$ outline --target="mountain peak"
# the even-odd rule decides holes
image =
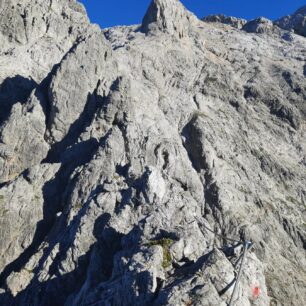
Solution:
[[[306,37],[306,6],[303,6],[294,13],[292,15],[286,16],[276,21],[275,24],[281,28],[286,29],[284,30],[294,31],[295,33]]]
[[[186,31],[188,31],[191,22],[196,20],[196,17],[185,8],[179,0],[153,0],[150,5],[143,19],[142,24],[142,31],[146,33],[153,32],[157,30],[173,35],[178,36],[179,38],[183,37]]]
[[[301,14],[306,15],[306,5],[298,9],[295,13],[296,14]]]

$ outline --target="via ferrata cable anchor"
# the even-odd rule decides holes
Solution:
[[[230,302],[229,302],[228,306],[233,306],[233,302],[236,294],[236,292],[238,288],[239,282],[242,274],[243,268],[247,254],[248,250],[253,246],[253,242],[246,240],[243,243],[244,247],[243,248],[243,252],[242,256],[241,263],[236,280],[232,295],[231,296]]]

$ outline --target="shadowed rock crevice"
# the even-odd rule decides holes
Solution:
[[[7,297],[8,305],[14,305],[16,303],[21,305],[25,303],[32,304],[39,300],[43,305],[52,306],[60,306],[65,305],[68,296],[81,288],[86,276],[86,270],[88,265],[91,249],[87,254],[80,256],[76,265],[78,268],[71,272],[64,275],[56,275],[51,279],[45,282],[41,283],[34,281],[27,287],[26,291],[21,292],[14,298],[14,302]],[[30,291],[30,295],[26,293]],[[42,295],[41,292],[45,292]]]
[[[7,119],[12,107],[15,103],[19,102],[24,104],[28,99],[33,89],[37,87],[37,83],[33,79],[24,77],[25,76],[17,75],[16,76],[7,78],[4,80],[0,86],[0,125]]]
[[[91,160],[92,156],[97,151],[98,144],[96,140],[89,140],[89,141],[74,145],[70,149],[66,150],[61,167],[55,175],[54,178],[46,182],[42,188],[43,198],[43,219],[37,224],[32,243],[24,251],[18,258],[8,265],[6,267],[0,276],[0,286],[4,286],[8,276],[13,272],[19,272],[37,251],[42,242],[49,241],[51,247],[53,243],[52,236],[48,237],[51,231],[58,221],[57,214],[62,213],[65,208],[63,202],[67,193],[68,182],[70,182],[70,177],[75,169],[81,165]],[[26,170],[23,175],[26,180],[28,180],[28,170]],[[74,155],[78,158],[73,158]]]
[[[201,129],[197,126],[197,115],[193,115],[191,120],[188,123],[182,130],[182,134],[185,138],[184,146],[186,150],[190,160],[194,168],[198,173],[202,170],[207,171],[205,170],[209,170],[208,164],[207,163],[205,159],[205,154],[203,151],[203,146],[200,140],[203,135],[203,133]]]
[[[206,159],[205,147],[202,140],[205,136],[205,132],[201,129],[201,125],[197,116],[196,113],[182,131],[182,134],[185,138],[184,146],[186,150],[190,160],[194,168],[198,173],[201,177],[201,180],[204,186],[204,195],[205,203],[204,214],[211,212],[216,216],[218,215],[218,212],[222,210],[219,201],[219,188],[216,181],[214,179],[212,174],[211,169]]]
[[[71,47],[63,56],[63,57],[59,63],[54,64],[52,68],[45,78],[43,79],[39,85],[39,90],[43,93],[44,97],[47,102],[44,108],[44,110],[46,121],[46,128],[48,128],[50,124],[49,124],[51,112],[51,103],[49,93],[49,89],[52,79],[56,74],[61,65],[61,63],[67,56],[69,54],[74,52],[78,45],[82,40],[82,39],[78,37]]]
[[[61,155],[67,150],[73,152],[74,148],[79,147],[79,148],[83,146],[86,147],[82,143],[77,146],[77,141],[82,132],[89,126],[93,119],[95,115],[96,111],[96,101],[95,94],[88,94],[87,102],[83,111],[80,115],[78,119],[71,125],[67,134],[64,139],[59,142],[55,143],[51,148],[48,155],[44,161],[46,163],[50,163],[59,162],[61,159]],[[98,142],[94,140],[89,140],[88,143],[93,142]],[[65,153],[68,154],[70,153]]]
[[[60,209],[60,183],[56,177],[45,183],[42,187],[43,205],[43,216],[42,220],[37,223],[35,232],[31,243],[23,252],[19,257],[5,267],[0,276],[0,286],[5,286],[6,278],[13,272],[19,272],[25,265],[36,251],[39,246],[46,237],[52,227],[54,223],[56,218],[56,214]],[[28,178],[29,173],[26,170],[23,175],[25,179],[31,183],[31,179]]]

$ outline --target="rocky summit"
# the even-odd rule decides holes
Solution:
[[[143,306],[147,305],[198,306],[299,306],[306,305],[306,21],[306,7],[275,22],[262,18],[249,21],[220,15],[199,19],[185,9],[178,0],[153,0],[144,16],[142,24],[104,29],[90,23],[83,6],[75,0],[0,0],[0,304],[23,306]]]

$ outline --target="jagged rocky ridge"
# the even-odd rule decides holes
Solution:
[[[231,296],[236,274],[234,266],[241,247],[219,237],[197,223],[196,216],[215,232],[239,240],[245,238],[255,243],[247,257],[234,305],[306,305],[306,189],[306,124],[306,69],[305,8],[275,23],[263,18],[248,22],[217,16],[199,20],[176,0],[153,0],[140,26],[118,27],[103,30],[89,23],[83,6],[75,1],[53,0],[6,0],[0,2],[0,184],[0,303],[6,305],[227,305]]]

